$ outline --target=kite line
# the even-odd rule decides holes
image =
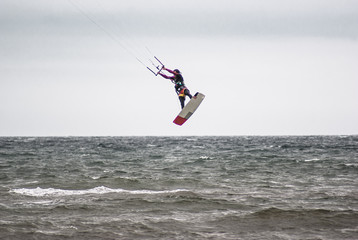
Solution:
[[[121,35],[125,35],[130,36],[121,28],[121,34],[111,31],[103,24],[101,22],[93,13],[77,0],[68,0],[71,5],[88,20],[96,26],[106,35],[122,48],[130,55],[135,59],[141,64],[157,76],[164,66],[160,60],[156,57],[155,57],[147,46],[145,46],[146,53],[147,57],[139,57],[140,54],[144,55],[142,50],[141,54],[137,48],[133,44],[129,42],[123,37]],[[108,15],[110,13],[105,9],[101,3],[97,1],[97,5]],[[118,23],[115,22],[115,26],[119,29]],[[131,42],[134,42],[133,38]],[[144,62],[147,61],[147,63]]]

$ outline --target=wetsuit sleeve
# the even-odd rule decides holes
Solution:
[[[158,74],[167,79],[173,79],[173,77],[165,75],[165,74],[160,73]]]
[[[177,73],[171,70],[166,68],[165,70],[168,71],[168,72],[173,74],[176,75]]]

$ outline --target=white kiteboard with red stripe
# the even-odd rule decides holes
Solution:
[[[205,95],[201,93],[197,92],[190,100],[185,106],[173,122],[176,124],[181,126],[182,125],[189,119],[199,106],[205,97]]]

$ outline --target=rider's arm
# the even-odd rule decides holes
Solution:
[[[172,79],[172,77],[170,76],[165,75],[165,74],[160,73],[158,74],[167,79]]]
[[[164,67],[163,70],[165,70],[172,74],[176,75],[177,73],[175,71],[168,69]]]

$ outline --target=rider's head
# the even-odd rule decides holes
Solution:
[[[181,74],[181,72],[177,69],[176,69],[173,71],[179,74]]]

